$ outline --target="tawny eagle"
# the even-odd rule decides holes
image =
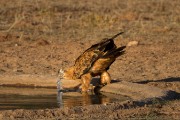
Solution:
[[[126,46],[117,47],[114,42],[114,39],[118,36],[124,32],[121,32],[117,34],[110,38],[105,38],[96,44],[93,45],[82,53],[75,61],[75,64],[64,72],[64,79],[74,79],[72,80],[80,79],[82,83],[81,84],[81,90],[84,92],[88,90],[92,77],[99,76],[100,76],[100,81],[102,85],[108,84],[111,82],[111,78],[109,73],[107,71],[110,67],[110,66],[116,59],[118,57],[124,53],[124,50]]]

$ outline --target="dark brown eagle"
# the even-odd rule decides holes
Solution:
[[[64,78],[67,79],[74,79],[72,80],[80,79],[82,83],[81,88],[82,92],[84,92],[88,90],[92,77],[99,76],[100,76],[100,81],[102,85],[108,84],[111,82],[111,78],[108,72],[107,71],[112,63],[116,60],[116,58],[123,54],[126,47],[126,46],[117,47],[114,42],[114,39],[118,36],[124,32],[121,32],[117,34],[110,38],[105,38],[98,43],[93,45],[82,53],[76,60],[74,66],[71,67],[64,72]]]

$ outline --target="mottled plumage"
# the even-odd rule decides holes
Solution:
[[[111,79],[109,74],[107,71],[112,63],[114,62],[116,58],[124,53],[123,49],[124,51],[125,46],[124,46],[117,48],[117,47],[114,42],[114,38],[115,38],[121,34],[122,34],[122,32],[117,34],[111,38],[106,38],[102,40],[98,43],[93,45],[82,53],[76,60],[74,66],[73,66],[66,71],[65,70],[64,78],[69,79],[81,79],[82,83],[81,89],[83,90],[81,91],[87,91],[89,87],[90,82],[92,77],[97,76],[99,75],[101,78],[101,82],[102,84],[106,84],[110,83]]]

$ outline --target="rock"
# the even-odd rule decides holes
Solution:
[[[173,91],[165,90],[158,88],[159,87],[150,86],[143,84],[134,83],[122,81],[123,82],[118,82],[110,84],[107,85],[102,88],[101,88],[100,92],[104,92],[118,94],[125,95],[130,97],[135,100],[145,100],[155,98],[171,99],[175,98],[176,95]]]
[[[26,75],[22,74],[24,75],[0,75],[1,80],[0,85],[1,86],[6,86],[23,87],[36,87],[53,88],[57,88],[57,81],[58,77],[56,76],[37,75]],[[61,80],[62,84],[62,87],[65,88],[75,88],[80,86],[80,81],[76,80],[69,80],[63,79]]]
[[[133,46],[137,46],[139,42],[137,41],[130,41],[127,45],[128,47]]]
[[[3,115],[1,113],[0,115],[0,119],[3,119]]]

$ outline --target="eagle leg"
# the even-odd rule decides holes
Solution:
[[[100,76],[100,81],[102,85],[110,84],[111,80],[110,74],[106,71],[103,71]]]
[[[81,76],[82,85],[81,86],[81,91],[83,92],[87,92],[89,88],[92,77],[90,73],[86,73],[88,74],[84,74],[83,76]]]

